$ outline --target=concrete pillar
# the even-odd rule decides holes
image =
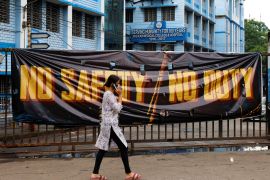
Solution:
[[[191,32],[190,37],[191,35],[190,39],[191,37],[191,43],[194,43],[194,38],[195,24],[193,23],[195,23],[194,19],[195,17],[194,12],[192,12],[191,17],[191,23],[190,27],[192,27],[191,30],[190,34]]]
[[[125,52],[126,48],[126,8],[125,10],[126,6],[126,1],[124,0],[123,3],[123,12],[124,10],[123,15],[123,49]]]
[[[66,19],[66,24],[67,24],[66,29],[65,36],[66,34],[65,38],[67,43],[66,47],[67,46],[66,48],[68,49],[72,49],[72,6],[68,5],[70,6],[67,6],[67,9],[65,17]]]
[[[206,46],[209,50],[209,37],[210,29],[209,20],[207,20],[206,23]]]
[[[203,42],[202,44],[203,29],[203,26],[202,28],[203,24],[203,20],[201,15],[200,14],[200,18],[199,23],[200,21],[199,28],[199,37],[200,35],[199,39],[199,43],[202,47]]]
[[[106,17],[102,16],[100,18],[100,27],[99,31],[100,37],[99,42],[100,40],[100,45],[99,49],[102,50],[106,49],[105,48],[105,31],[104,26],[105,22],[105,18]],[[101,9],[100,9],[102,13],[105,13],[105,1],[103,0],[100,1],[101,5]]]
[[[26,7],[27,3],[27,0],[23,0],[19,1],[16,1],[15,5],[16,5],[15,15],[16,17],[16,26],[15,24],[16,34],[15,47],[18,48],[26,48],[27,44],[27,29],[26,25],[27,19],[27,11]],[[21,8],[16,8],[19,7]]]
[[[269,75],[268,75],[270,72],[269,73],[270,65],[270,55],[269,57],[270,53],[270,30],[268,33],[268,53],[267,68],[267,77],[266,88],[267,92],[265,93],[267,93],[266,100],[266,116],[268,123],[267,122],[268,126],[267,131],[268,137],[270,134],[270,123],[269,112],[270,114],[269,109],[269,97],[270,99],[269,95],[270,97],[269,88],[269,77],[268,79]]]

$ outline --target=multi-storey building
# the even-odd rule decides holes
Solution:
[[[215,0],[146,0],[142,1],[138,0],[126,0],[126,28],[127,40],[126,49],[139,50],[146,50],[157,51],[161,50],[178,51],[204,51],[206,52],[215,50]]]
[[[221,52],[244,52],[245,41],[244,36],[245,33],[244,28],[244,0],[216,0],[216,30],[215,34],[216,38],[216,51]]]
[[[124,43],[125,39],[124,34],[125,36],[124,23],[124,11],[125,13],[124,5],[125,1],[121,0],[106,0],[105,3],[105,15],[106,13],[105,20],[105,50],[123,50],[125,45]]]
[[[0,0],[0,48],[26,48],[30,47],[30,43],[48,43],[51,49],[76,49],[99,50],[104,50],[104,0],[56,0],[52,1],[40,0]],[[30,33],[41,33],[39,32],[51,34],[48,39],[31,39]],[[6,71],[3,62],[0,66],[0,72]],[[10,65],[8,69],[10,72]]]
[[[0,0],[0,48],[26,48],[31,47],[30,44],[37,43],[48,43],[51,49],[75,49],[98,50],[104,50],[104,0]],[[0,65],[0,101],[3,100],[1,93],[3,93],[4,89],[2,81],[6,81],[3,75],[5,75],[5,61],[4,59]],[[46,39],[31,39],[30,33],[42,33],[50,33],[50,37]],[[7,73],[10,77],[10,56],[8,56],[8,71]],[[0,111],[2,108],[1,101],[0,103]],[[3,57],[4,53],[3,51],[1,57]]]
[[[104,21],[104,0],[52,0],[48,1],[44,0],[0,0],[0,34],[1,32],[0,41],[0,47],[12,47],[27,48],[30,42],[28,38],[29,28],[31,33],[44,32],[51,34],[47,41],[51,49],[79,49],[100,50],[104,50],[104,35],[103,31]],[[32,39],[31,43],[36,43],[43,40],[36,39]]]

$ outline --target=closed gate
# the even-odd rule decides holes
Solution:
[[[227,117],[220,117],[220,119],[208,121],[192,121],[193,116],[191,112],[187,121],[183,121],[178,123],[166,123],[166,115],[163,122],[159,124],[145,124],[129,125],[121,126],[127,140],[131,145],[129,150],[161,149],[159,148],[171,148],[218,147],[249,145],[269,145],[268,139],[270,134],[269,121],[267,117],[268,113],[263,112],[262,115],[248,118],[239,118],[231,119]],[[11,94],[12,90],[11,83],[11,74],[8,70],[10,65],[11,53],[12,49],[1,49],[3,60],[1,66],[5,66],[5,71],[1,72],[0,81],[0,130],[0,147],[2,150],[2,156],[18,154],[42,154],[80,152],[88,152],[95,151],[94,144],[97,138],[99,131],[99,126],[58,127],[54,125],[21,123],[13,121],[12,114],[12,101]],[[267,102],[268,98],[262,100]],[[265,105],[262,109],[265,111]]]

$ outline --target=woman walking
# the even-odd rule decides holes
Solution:
[[[122,93],[119,87],[120,82],[120,78],[115,75],[110,75],[105,84],[105,92],[103,96],[102,104],[102,108],[100,128],[100,133],[97,140],[96,145],[95,145],[99,150],[97,154],[94,168],[93,172],[91,176],[91,180],[107,180],[107,177],[100,175],[99,171],[102,160],[105,154],[109,149],[112,143],[116,143],[121,153],[121,157],[125,168],[126,175],[125,180],[139,180],[142,178],[139,174],[132,172],[129,165],[128,154],[128,150],[127,143],[123,134],[118,124],[119,124],[118,115],[122,108]]]

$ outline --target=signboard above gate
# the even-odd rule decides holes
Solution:
[[[186,27],[174,28],[166,28],[166,23],[164,22],[156,22],[154,25],[153,29],[135,29],[131,30],[130,39],[131,42],[137,43],[150,42],[148,43],[155,42],[159,42],[178,41],[182,41],[186,40],[187,37],[186,32]]]

